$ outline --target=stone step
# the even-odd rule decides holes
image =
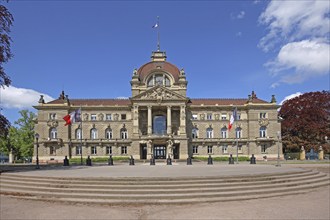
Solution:
[[[130,185],[117,185],[109,184],[105,185],[91,184],[80,184],[68,182],[41,182],[33,181],[30,178],[29,181],[21,181],[8,179],[4,178],[6,179],[1,179],[2,186],[6,186],[17,187],[24,184],[24,187],[43,188],[48,187],[52,188],[81,189],[98,189],[127,190],[138,190],[142,189],[155,190],[163,189],[165,185],[154,184],[152,185],[140,184],[140,182],[134,182]],[[200,188],[218,188],[220,187],[224,189],[227,187],[242,186],[257,186],[273,184],[277,184],[294,182],[314,179],[319,177],[323,177],[327,175],[318,172],[314,172],[306,176],[304,175],[285,178],[286,179],[280,178],[273,178],[269,180],[260,181],[252,182],[253,181],[245,182],[231,182],[227,181],[209,182],[186,182],[179,184],[177,182],[167,181],[166,189],[176,189],[181,188],[185,189]]]
[[[110,185],[130,185],[134,184],[145,185],[168,185],[169,182],[175,184],[197,184],[201,183],[206,184],[208,183],[245,182],[270,181],[276,179],[289,179],[298,177],[303,176],[307,176],[319,173],[315,171],[303,171],[305,172],[283,173],[278,173],[270,175],[268,174],[264,175],[244,176],[238,176],[230,177],[232,176],[203,177],[171,178],[164,178],[160,177],[156,178],[151,177],[145,178],[138,177],[134,178],[97,178],[93,177],[89,178],[73,178],[51,177],[29,176],[18,175],[6,174],[1,175],[1,180],[8,180],[28,182],[49,183],[57,183],[62,184],[66,183],[84,185],[84,184],[103,185],[105,184]]]
[[[259,185],[247,185],[249,186],[243,184],[238,186],[234,186],[228,185],[226,187],[219,185],[216,187],[212,187],[200,185],[200,186],[193,188],[187,188],[179,186],[176,188],[168,189],[170,188],[156,189],[145,188],[143,189],[137,189],[133,188],[129,189],[112,189],[111,186],[106,189],[90,188],[83,188],[79,189],[65,188],[44,187],[34,186],[35,187],[28,186],[7,184],[1,183],[0,186],[3,192],[7,189],[33,192],[46,192],[61,193],[78,194],[82,193],[87,194],[99,194],[97,193],[106,194],[119,194],[123,195],[134,194],[156,194],[160,195],[172,193],[180,194],[191,193],[189,194],[198,193],[221,192],[245,190],[253,190],[261,188],[264,189],[268,189],[276,187],[287,187],[287,188],[299,185],[306,185],[324,181],[329,181],[329,178],[326,176],[321,176],[318,178],[313,178],[308,180],[300,181],[299,180],[290,182],[279,183]]]
[[[122,195],[112,194],[75,194],[61,193],[39,192],[34,192],[17,190],[11,194],[12,193],[6,191],[6,187],[1,193],[2,194],[22,197],[31,199],[36,198],[44,200],[64,200],[73,202],[90,203],[103,203],[107,204],[120,203],[132,203],[130,204],[140,203],[144,204],[148,203],[152,204],[157,203],[164,203],[171,201],[175,203],[179,203],[183,202],[188,203],[198,199],[199,202],[208,201],[229,201],[245,199],[268,197],[272,196],[272,194],[277,194],[286,195],[294,192],[305,191],[324,186],[329,186],[329,179],[325,181],[317,181],[316,183],[302,184],[297,184],[291,187],[284,186],[282,187],[276,187],[264,189],[260,189],[246,190],[219,192],[195,193],[177,194],[169,193],[164,195],[154,194],[143,195],[137,194]]]

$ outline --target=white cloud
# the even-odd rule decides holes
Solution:
[[[8,109],[17,109],[30,108],[34,105],[37,105],[40,97],[40,95],[44,95],[44,99],[47,103],[48,102],[55,99],[48,95],[31,89],[19,88],[14,87],[12,86],[8,86],[10,87],[0,88],[1,96],[1,106]]]
[[[253,4],[258,4],[262,1],[260,0],[257,0],[253,1]]]
[[[236,35],[237,37],[241,37],[242,36],[242,32],[237,32]]]
[[[289,43],[283,46],[274,61],[268,62],[266,65],[270,70],[273,76],[280,74],[282,75],[280,81],[286,83],[291,84],[296,83],[300,83],[312,77],[329,74],[330,66],[329,67],[330,53],[329,55],[330,48],[329,44],[321,40],[315,40],[304,40],[302,41]],[[286,70],[295,70],[286,75],[281,74]]]
[[[265,52],[273,51],[278,53],[272,61],[267,62],[265,66],[269,68],[271,75],[280,78],[270,87],[274,88],[278,86],[282,83],[292,84],[297,83],[301,83],[312,77],[329,74],[330,69],[329,65],[329,53],[330,49],[329,42],[329,33],[330,19],[329,15],[330,5],[328,1],[271,1],[263,13],[259,16],[259,23],[267,26],[268,33],[260,39],[258,46]]]
[[[302,93],[301,92],[297,92],[295,93],[285,97],[280,103],[281,106],[286,100],[292,99],[298,96],[302,95]]]
[[[260,40],[259,45],[266,52],[273,48],[279,41],[284,39],[289,42],[311,37],[313,38],[326,37],[329,32],[329,27],[330,23],[329,16],[330,5],[328,1],[271,1],[268,5],[264,12],[259,16],[259,24],[267,25],[267,29],[269,30],[268,34]]]
[[[245,11],[241,11],[237,16],[236,18],[239,19],[243,19],[245,16]]]

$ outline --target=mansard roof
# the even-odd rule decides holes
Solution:
[[[95,106],[105,106],[122,105],[127,105],[131,104],[131,101],[128,99],[70,99],[69,101],[71,105],[80,106],[80,105]],[[49,104],[63,104],[65,100],[61,99],[57,99],[46,103]]]
[[[177,81],[178,83],[180,72],[180,70],[175,65],[165,61],[153,61],[148,63],[147,63],[140,67],[137,71],[137,75],[138,75],[141,82],[143,82],[145,79],[150,73],[156,71],[154,70],[164,71],[172,75],[176,83]]]
[[[248,99],[218,99],[214,98],[214,99],[203,98],[200,98],[196,99],[190,99],[191,101],[191,105],[243,105],[247,103],[248,103]],[[257,98],[253,98],[251,101],[252,103],[259,104],[263,104],[270,103],[263,100]]]

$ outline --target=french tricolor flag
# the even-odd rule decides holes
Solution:
[[[232,115],[231,115],[228,127],[228,128],[230,131],[232,127],[235,120],[236,122],[237,118],[237,109],[236,107],[233,111]]]
[[[73,123],[77,122],[81,122],[81,108],[80,108],[76,110],[63,117],[63,118],[65,121],[66,122],[65,126],[70,125]]]

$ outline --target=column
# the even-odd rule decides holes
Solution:
[[[148,135],[151,135],[152,133],[152,106],[148,106]]]
[[[170,135],[171,135],[172,132],[171,125],[172,127],[171,122],[171,106],[167,106],[167,134]]]
[[[135,134],[139,134],[139,110],[137,105],[132,108],[134,108],[133,111],[133,133]]]
[[[185,105],[182,105],[180,108],[180,135],[185,134],[186,132],[186,118]]]

